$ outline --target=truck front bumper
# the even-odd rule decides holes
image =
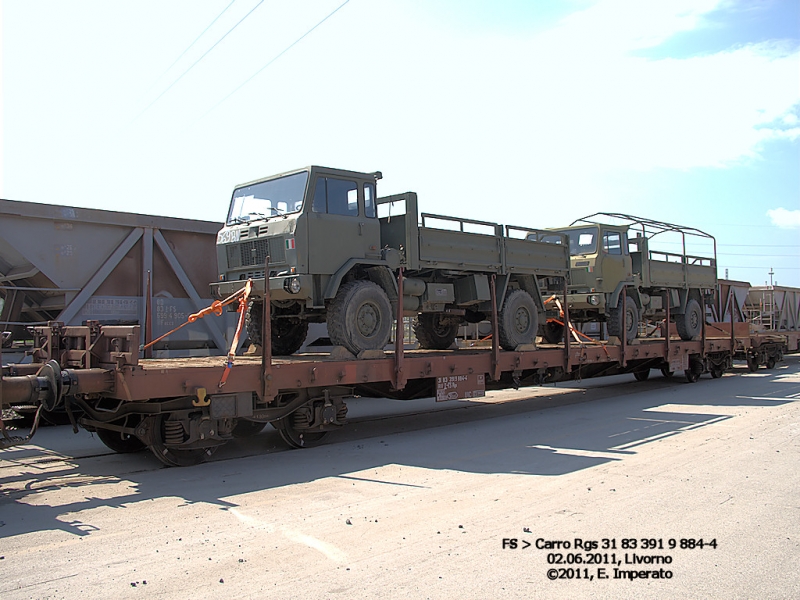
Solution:
[[[568,305],[571,310],[587,310],[598,309],[602,311],[605,309],[605,294],[601,293],[568,293]]]
[[[286,301],[291,300],[303,302],[312,297],[313,289],[313,276],[305,274],[298,275],[282,275],[269,278],[270,300]],[[212,298],[223,299],[237,292],[245,286],[246,281],[242,280],[211,283]],[[264,297],[264,278],[252,279],[253,286],[250,297],[259,298]],[[295,294],[292,289],[297,289],[299,283],[299,290]],[[295,279],[298,283],[294,284]]]

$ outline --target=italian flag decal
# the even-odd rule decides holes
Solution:
[[[295,249],[295,238],[285,239],[286,249]]]

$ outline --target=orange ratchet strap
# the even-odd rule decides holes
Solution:
[[[238,345],[240,335],[244,325],[248,304],[249,297],[252,289],[252,280],[248,279],[244,289],[244,293],[239,299],[239,318],[235,334],[233,338],[229,352],[227,356],[227,360],[223,374],[219,383],[221,389],[226,383],[228,377],[233,366],[236,349]]]
[[[140,346],[140,350],[147,349],[185,326],[198,320],[210,314],[214,314],[221,317],[224,307],[236,301],[246,291],[246,287],[239,290],[222,301],[214,301],[210,306],[190,315],[186,321],[177,327],[166,333],[154,340],[144,345]]]

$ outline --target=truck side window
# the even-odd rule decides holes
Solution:
[[[358,216],[358,185],[353,181],[319,177],[317,181],[312,208],[313,212],[343,215],[348,216]]]
[[[603,250],[610,255],[622,255],[621,237],[619,232],[605,231],[603,234]]]
[[[376,218],[375,192],[375,185],[372,183],[365,183],[364,186],[365,212],[365,216],[367,217]]]

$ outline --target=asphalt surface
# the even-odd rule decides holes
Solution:
[[[696,385],[680,377],[635,382],[631,376],[489,394],[486,399],[466,402],[359,400],[350,403],[352,423],[316,448],[287,450],[273,429],[226,445],[206,464],[182,469],[162,467],[148,452],[116,456],[85,430],[74,436],[69,427],[42,428],[31,445],[0,452],[0,598],[370,598],[800,598],[800,357],[790,356],[774,370],[750,373],[741,365],[717,381],[705,374]]]

